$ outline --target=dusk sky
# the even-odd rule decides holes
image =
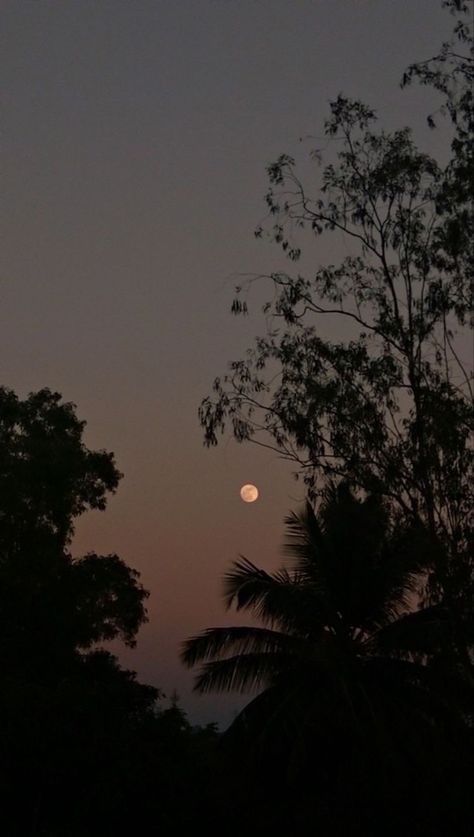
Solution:
[[[229,311],[238,274],[288,267],[274,246],[254,239],[253,229],[265,216],[266,166],[283,151],[304,158],[313,144],[300,138],[321,136],[329,101],[342,91],[375,107],[387,129],[411,125],[427,151],[436,151],[437,136],[426,129],[425,117],[435,99],[426,91],[399,89],[400,74],[411,61],[430,57],[450,31],[450,19],[435,0],[18,0],[2,1],[2,167],[1,382],[23,396],[44,386],[62,393],[88,423],[86,440],[89,446],[113,450],[124,479],[105,513],[88,513],[78,525],[73,552],[115,552],[139,571],[148,591],[149,622],[140,632],[136,650],[118,653],[122,663],[169,694],[175,689],[193,721],[229,720],[243,701],[238,696],[192,696],[192,675],[178,661],[180,641],[208,626],[236,622],[236,615],[224,613],[220,578],[240,552],[267,569],[279,565],[284,515],[304,501],[303,487],[291,478],[291,467],[272,454],[225,438],[215,450],[205,450],[197,417],[198,402],[211,390],[212,380],[266,328],[256,296],[250,317],[233,319]],[[329,253],[319,242],[308,243],[305,264],[323,265]],[[257,503],[243,504],[238,491],[245,482],[255,482],[261,493]]]

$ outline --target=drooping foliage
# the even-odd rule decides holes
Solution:
[[[438,231],[439,257],[440,269],[450,273],[462,296],[462,284],[466,276],[471,278],[466,287],[465,303],[467,310],[472,311],[473,296],[472,277],[474,269],[472,196],[474,189],[474,68],[473,27],[473,6],[471,0],[446,0],[443,4],[455,18],[455,24],[452,38],[443,43],[438,54],[431,58],[412,64],[403,75],[402,84],[406,86],[414,82],[434,88],[442,97],[438,114],[428,114],[428,122],[434,129],[440,118],[446,117],[450,120],[453,131],[450,160],[444,171],[444,180],[437,198],[437,211],[444,219],[444,226]]]
[[[269,167],[268,222],[258,227],[257,236],[274,241],[296,267],[266,276],[274,293],[265,310],[269,327],[243,359],[230,363],[230,371],[214,381],[214,394],[204,400],[199,411],[207,445],[214,445],[228,425],[237,441],[267,445],[293,462],[314,497],[323,490],[327,479],[341,478],[363,491],[384,495],[394,511],[428,528],[434,540],[443,544],[445,558],[433,570],[430,595],[455,594],[472,583],[474,453],[472,445],[474,424],[472,362],[474,145],[472,3],[449,2],[456,21],[453,37],[433,59],[410,66],[404,78],[405,83],[417,81],[434,86],[443,97],[442,108],[452,122],[452,140],[447,165],[419,149],[408,127],[390,133],[378,127],[375,111],[360,102],[338,96],[325,123],[327,149],[315,153],[314,177],[300,178],[296,160],[284,153]],[[348,254],[339,263],[319,265],[317,239],[337,233]],[[247,280],[237,290],[234,313],[245,312]],[[297,272],[298,261],[308,264],[308,247],[313,245],[314,269]]]

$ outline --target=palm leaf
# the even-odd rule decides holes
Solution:
[[[190,668],[197,663],[236,652],[240,654],[259,653],[276,653],[280,652],[298,654],[302,646],[301,642],[287,634],[263,628],[243,626],[237,627],[221,627],[211,628],[187,640],[183,645],[181,656],[182,661]]]
[[[294,659],[290,653],[275,652],[269,653],[249,653],[237,655],[221,660],[215,660],[205,664],[197,676],[193,690],[204,694],[211,691],[236,691],[241,693],[255,689],[262,689],[271,684],[281,671],[287,669],[293,665]]]
[[[300,635],[318,634],[330,618],[330,608],[317,587],[310,585],[296,573],[292,575],[284,569],[272,574],[260,569],[247,559],[242,557],[240,561],[235,562],[232,569],[224,578],[226,603],[228,608],[234,603],[237,610],[244,609],[249,610],[266,625],[278,625],[282,628]]]
[[[314,577],[315,569],[318,576],[321,569],[321,563],[325,550],[325,544],[324,533],[321,528],[311,505],[307,502],[303,510],[299,513],[292,512],[284,518],[287,532],[286,539],[283,545],[283,554],[295,560],[295,568],[297,572],[304,576]]]

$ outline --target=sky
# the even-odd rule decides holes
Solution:
[[[450,31],[450,19],[437,0],[101,0],[4,0],[0,5],[2,48],[2,235],[0,290],[0,382],[22,396],[46,386],[61,393],[87,422],[86,444],[113,451],[124,478],[106,513],[91,512],[79,521],[73,552],[115,552],[139,571],[148,591],[149,623],[141,630],[135,650],[116,649],[123,664],[170,695],[176,690],[193,723],[228,722],[245,701],[241,696],[192,695],[193,676],[177,659],[181,641],[207,627],[245,621],[223,609],[221,577],[240,553],[268,570],[279,566],[284,516],[304,502],[303,488],[293,480],[290,466],[270,453],[225,439],[216,449],[204,449],[197,407],[229,360],[239,357],[264,328],[257,291],[249,318],[234,318],[228,313],[239,274],[285,268],[282,257],[270,244],[255,240],[253,230],[265,216],[266,166],[282,152],[304,157],[309,147],[301,138],[320,136],[330,100],[342,91],[375,107],[387,129],[411,125],[427,150],[436,151],[437,136],[427,131],[424,118],[436,100],[425,91],[399,89],[400,75],[410,62],[430,57]],[[261,492],[257,502],[245,505],[238,496],[241,484],[253,481]],[[317,267],[329,256],[321,242],[306,257]]]

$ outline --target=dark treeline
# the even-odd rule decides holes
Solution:
[[[193,728],[176,701],[165,701],[158,689],[140,683],[101,644],[116,637],[133,646],[137,631],[146,618],[145,598],[138,576],[115,555],[72,556],[70,546],[75,517],[89,508],[104,508],[107,492],[114,491],[120,478],[111,453],[87,450],[82,439],[84,424],[77,419],[74,408],[46,389],[21,401],[10,390],[0,389],[0,731],[0,798],[3,834],[14,836],[97,837],[199,829],[233,835],[275,833],[371,834],[434,833],[440,827],[460,833],[469,824],[472,770],[472,687],[459,664],[454,668],[441,652],[455,625],[438,604],[407,616],[407,598],[430,562],[430,543],[423,531],[392,527],[388,511],[377,497],[359,501],[345,483],[328,490],[316,516],[311,505],[288,519],[287,555],[293,563],[272,576],[243,559],[226,576],[226,602],[252,610],[265,627],[213,629],[185,643],[185,662],[208,661],[197,682],[198,689],[262,686],[261,693],[222,735],[214,725]],[[433,668],[423,665],[433,644],[440,649]],[[238,654],[211,661],[232,647]]]
[[[339,96],[331,105],[324,152],[314,149],[315,182],[303,184],[295,160],[283,153],[269,169],[269,224],[258,227],[257,236],[275,241],[289,259],[290,269],[261,278],[272,286],[265,314],[268,332],[218,380],[199,410],[207,444],[215,444],[228,426],[238,442],[262,444],[292,461],[309,494],[305,508],[288,515],[284,566],[272,574],[242,557],[225,576],[225,604],[252,613],[252,626],[210,628],[184,642],[182,656],[186,666],[200,665],[195,689],[257,692],[228,730],[192,727],[179,705],[122,668],[106,644],[117,639],[132,647],[146,616],[146,594],[138,574],[117,555],[71,554],[76,517],[90,509],[102,509],[121,479],[112,453],[88,450],[74,406],[45,388],[22,401],[10,390],[0,387],[0,826],[5,837],[99,837],[200,831],[222,834],[420,835],[469,833],[473,821],[474,691],[473,378],[465,359],[473,313],[474,71],[471,0],[444,0],[455,29],[438,54],[409,67],[402,82],[428,85],[440,93],[442,107],[429,123],[445,117],[452,132],[443,164],[418,149],[408,128],[389,133],[378,128],[375,112],[362,103]],[[351,240],[350,256],[307,277],[293,271],[303,244],[335,231]],[[317,324],[328,317],[347,323],[346,339],[323,339]],[[245,285],[238,288],[233,313],[246,312]]]
[[[82,439],[84,424],[76,416],[73,405],[61,402],[59,395],[43,390],[22,401],[10,390],[0,389],[0,811],[4,835],[84,835],[131,834],[152,821],[157,829],[189,825],[207,803],[216,730],[192,728],[178,705],[167,707],[158,689],[140,683],[101,644],[116,637],[133,646],[137,631],[146,618],[145,593],[136,574],[117,555],[72,557],[70,550],[75,518],[88,509],[105,507],[107,492],[115,491],[120,478],[111,453],[87,450]]]

